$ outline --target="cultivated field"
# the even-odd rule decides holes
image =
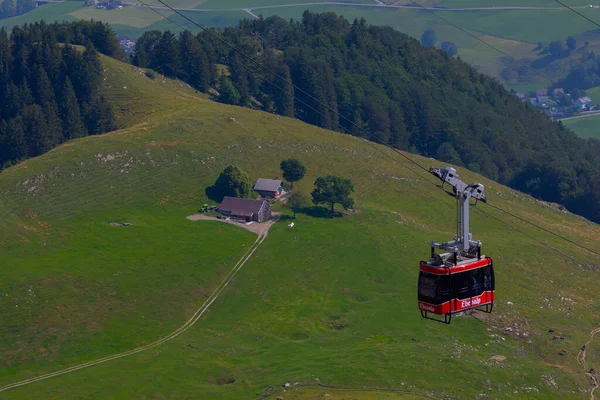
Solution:
[[[243,167],[253,178],[279,175],[279,160],[293,155],[308,165],[308,176],[296,186],[308,193],[316,176],[333,173],[353,179],[357,212],[327,219],[318,208],[301,213],[291,229],[287,212],[205,315],[181,335],[147,351],[0,393],[4,399],[37,398],[274,398],[286,391],[285,398],[304,399],[330,393],[333,398],[416,398],[427,396],[464,398],[521,396],[531,398],[589,398],[590,383],[585,371],[600,364],[598,342],[589,343],[586,362],[580,365],[574,358],[592,329],[599,326],[597,288],[598,260],[553,237],[497,213],[481,204],[476,207],[518,227],[535,241],[474,210],[472,231],[496,262],[498,302],[491,317],[483,319],[477,314],[457,317],[449,327],[420,319],[416,304],[417,263],[428,256],[427,240],[446,240],[454,234],[454,201],[426,181],[434,178],[414,175],[404,161],[393,162],[363,140],[313,127],[288,118],[209,102],[175,81],[150,79],[134,67],[104,58],[107,96],[114,102],[122,131],[74,141],[0,173],[0,254],[5,266],[0,273],[0,311],[4,321],[0,329],[0,386],[151,343],[183,325],[257,237],[232,225],[185,219],[206,201],[204,190],[230,162]],[[463,170],[463,179],[483,182],[490,201],[588,246],[599,248],[599,226]],[[575,256],[577,264],[547,249],[537,240]],[[425,166],[440,164],[434,160],[411,156]],[[376,390],[389,389],[385,397]]]

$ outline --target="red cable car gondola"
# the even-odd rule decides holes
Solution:
[[[450,167],[440,169],[432,168],[431,173],[453,186],[458,205],[457,216],[457,233],[453,241],[442,243],[431,242],[431,257],[429,261],[421,261],[418,283],[418,304],[422,317],[450,324],[452,314],[472,309],[479,309],[486,312],[491,312],[493,307],[495,292],[495,283],[492,258],[481,255],[481,241],[472,241],[472,237],[469,231],[469,211],[470,199],[486,201],[483,191],[483,185],[476,183],[468,185],[459,180],[455,170]],[[443,320],[431,318],[429,314],[445,316]],[[440,254],[435,253],[435,248],[447,251]]]

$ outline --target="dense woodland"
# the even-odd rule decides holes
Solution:
[[[238,27],[214,32],[269,69],[269,73],[206,33],[195,35],[185,31],[177,36],[170,32],[147,32],[138,42],[133,57],[134,63],[184,80],[202,92],[213,86],[218,92],[217,99],[226,103],[247,106],[298,118],[312,124],[384,142],[392,146],[467,167],[488,177],[548,201],[562,203],[571,210],[600,222],[600,141],[580,139],[573,133],[507,92],[497,80],[480,74],[467,64],[439,50],[422,46],[415,40],[388,27],[369,26],[362,20],[348,21],[332,13],[318,14],[306,12],[300,22],[289,22],[277,17],[242,22]],[[299,90],[286,83],[289,78]]]
[[[97,50],[93,43],[97,43],[103,51],[110,53],[110,43],[117,40],[104,40],[104,34],[113,32],[104,25],[96,23],[47,24],[41,23],[14,29],[9,36],[4,30],[0,30],[0,124],[0,166],[6,166],[17,161],[42,154],[66,140],[105,132],[115,128],[114,119],[110,106],[100,92],[101,68]],[[78,49],[66,43],[87,44],[85,50]],[[119,50],[112,53],[115,57],[119,55]]]
[[[0,3],[0,19],[7,18],[23,14],[35,8],[35,4],[33,0],[2,0]]]
[[[556,87],[562,87],[569,91],[576,89],[580,89],[585,90],[596,86],[600,86],[600,55],[596,55],[592,50],[587,55],[580,58],[579,62],[574,65],[566,76],[557,82]]]

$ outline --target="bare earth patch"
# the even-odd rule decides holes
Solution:
[[[275,221],[273,220],[262,223],[255,223],[257,222],[248,223],[232,220],[220,219],[204,215],[204,214],[197,213],[186,217],[187,219],[192,221],[207,220],[222,222],[231,224],[242,228],[254,233],[258,235],[267,235],[268,231],[272,225]]]

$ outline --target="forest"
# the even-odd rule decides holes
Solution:
[[[110,40],[105,41],[104,34],[113,32],[106,26],[96,23],[67,23],[50,25],[40,23],[14,29],[9,36],[5,30],[0,30],[0,123],[0,166],[6,167],[18,161],[42,154],[67,140],[93,134],[99,134],[115,129],[114,119],[110,106],[100,91],[101,67],[95,41],[104,52],[111,53]],[[86,45],[84,51],[70,44]],[[111,54],[118,57],[120,50]]]
[[[566,76],[557,82],[558,83],[552,87],[563,87],[564,89],[569,91],[577,89],[585,90],[600,85],[600,55],[596,55],[592,50],[586,56],[582,56],[579,60],[579,62],[574,65]]]
[[[332,13],[315,14],[307,11],[300,22],[288,21],[275,17],[241,22],[238,27],[195,34],[151,31],[144,34],[137,43],[132,59],[133,63],[185,81],[200,91],[216,90],[215,98],[221,102],[260,109],[300,119],[308,123],[385,143],[394,147],[462,166],[541,199],[562,204],[572,211],[600,223],[600,141],[580,139],[560,123],[556,123],[528,104],[522,103],[496,80],[479,73],[463,61],[437,49],[420,46],[419,42],[391,28],[370,26],[363,20],[348,21]],[[237,51],[225,44],[235,44]]]
[[[33,0],[4,0],[0,2],[0,19],[8,18],[19,15],[23,14],[35,8],[35,4]]]

